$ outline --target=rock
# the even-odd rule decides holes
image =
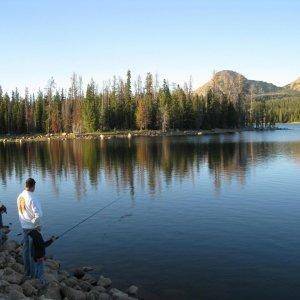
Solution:
[[[6,267],[12,267],[16,262],[15,258],[13,256],[9,255],[7,256],[6,257],[6,265],[5,263]]]
[[[22,287],[20,285],[14,284],[8,284],[8,286],[6,287],[4,292],[8,294],[11,292],[16,290],[17,291],[20,293],[23,293]]]
[[[6,235],[10,233],[10,231],[11,231],[9,227],[4,227],[0,230],[2,230],[2,233]]]
[[[138,287],[134,286],[136,285],[132,285],[128,288],[127,293],[132,296],[137,296],[138,292]]]
[[[87,296],[87,300],[98,300],[100,296],[100,292],[99,292],[95,290],[90,290],[92,291],[88,292]]]
[[[112,297],[113,300],[134,300],[134,299],[136,300],[136,298],[133,298],[129,296],[125,293],[115,288],[112,288],[109,292]]]
[[[2,279],[0,279],[0,292],[4,292],[6,287],[10,284],[6,281]]]
[[[45,262],[45,266],[49,268],[50,269],[54,270],[58,270],[60,267],[60,263],[58,261],[51,259],[47,259]]]
[[[100,300],[111,300],[112,299],[110,295],[106,293],[101,293],[99,299]]]
[[[39,280],[35,279],[30,279],[28,280],[25,281],[29,283],[35,288],[38,289],[40,288],[40,284]]]
[[[25,281],[21,286],[24,294],[25,295],[29,297],[36,295],[37,295],[37,289],[34,287],[32,285],[29,281]]]
[[[8,294],[7,299],[12,300],[26,299],[30,299],[26,297],[23,293],[16,290],[13,290]]]
[[[85,272],[89,272],[94,270],[94,268],[89,266],[86,266],[82,267],[82,270]]]
[[[68,278],[63,281],[66,285],[70,287],[74,287],[78,285],[78,281],[75,277],[71,277],[69,278]]]
[[[87,298],[85,293],[81,291],[77,290],[67,286],[62,286],[61,289],[62,295],[69,300],[86,300]]]
[[[64,271],[59,271],[57,277],[58,281],[60,282],[66,280],[70,276],[68,272]]]
[[[85,272],[81,269],[83,268],[78,268],[74,270],[73,269],[73,274],[77,279],[81,279],[85,274]]]
[[[5,267],[6,265],[6,258],[3,254],[3,256],[0,256],[0,267],[1,269]]]
[[[3,270],[2,279],[10,283],[16,284],[20,284],[21,283],[23,278],[22,274],[20,274],[13,270],[12,268],[8,267]]]
[[[44,295],[41,296],[37,299],[40,300],[52,300],[57,298],[48,298]],[[67,300],[67,299],[68,298],[64,299]]]
[[[106,293],[102,293],[95,290],[90,291],[87,295],[87,300],[110,300],[112,299],[110,295]]]
[[[15,250],[20,246],[16,241],[12,240],[7,240],[3,243],[2,248],[2,250],[14,251]]]
[[[52,282],[47,287],[44,295],[46,299],[53,299],[60,300],[62,299],[61,294],[61,289],[58,283]]]
[[[0,293],[0,299],[3,300],[7,299],[4,294]]]
[[[82,290],[86,292],[89,292],[93,287],[91,284],[85,281],[80,281],[79,280],[78,285],[80,288]]]
[[[24,272],[24,266],[21,264],[17,262],[13,263],[15,264],[12,264],[11,268],[17,272],[23,274]]]
[[[16,259],[16,262],[23,265],[23,259],[22,255],[17,255],[15,259]]]
[[[96,285],[98,286],[94,286],[93,289],[94,290],[100,293],[102,293],[106,292],[106,288],[102,287],[104,286]]]
[[[49,273],[45,273],[44,275],[46,282],[50,283],[54,282],[58,282],[58,281],[57,277],[53,274]]]
[[[101,275],[98,281],[97,285],[107,288],[107,287],[111,286],[112,282],[110,279],[105,277]]]
[[[97,280],[91,275],[90,274],[86,274],[80,279],[87,282],[91,284],[91,285],[95,285],[97,284]]]

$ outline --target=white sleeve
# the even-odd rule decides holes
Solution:
[[[34,215],[34,218],[30,221],[34,224],[38,224],[40,223],[40,219],[42,216],[43,215],[42,212],[41,208],[38,202],[39,201],[36,201],[32,199],[31,200],[31,205],[32,211]]]

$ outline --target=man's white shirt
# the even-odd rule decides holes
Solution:
[[[34,197],[32,192],[25,190],[17,197],[17,202],[19,217],[20,222],[23,229],[32,229],[36,227],[41,225],[40,220],[43,214],[39,200]]]

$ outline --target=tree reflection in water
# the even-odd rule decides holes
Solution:
[[[88,140],[57,141],[15,144],[0,144],[0,172],[2,184],[6,185],[8,179],[14,176],[23,182],[26,174],[37,174],[42,178],[51,178],[54,189],[57,189],[56,181],[63,177],[73,180],[78,198],[85,194],[86,181],[89,180],[91,185],[97,187],[101,179],[118,188],[128,188],[133,196],[137,184],[143,187],[147,186],[151,194],[159,192],[163,183],[170,186],[173,176],[181,179],[201,176],[200,171],[202,167],[207,167],[212,178],[216,191],[220,188],[223,181],[229,181],[233,178],[238,178],[239,182],[243,185],[249,167],[272,159],[282,154],[292,155],[297,158],[300,142],[277,143],[273,142],[257,142],[240,140],[223,142],[222,135],[207,139],[201,139],[194,137],[166,137],[152,138],[142,137],[131,139]]]

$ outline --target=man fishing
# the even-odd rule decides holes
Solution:
[[[4,227],[3,224],[2,214],[5,213],[7,212],[5,211],[7,211],[5,206],[0,202],[0,245],[2,244],[3,240],[3,235],[2,231]]]
[[[41,218],[43,214],[39,200],[34,196],[35,187],[36,181],[32,178],[27,178],[24,191],[18,196],[17,201],[17,205],[20,223],[23,230],[23,258],[25,270],[25,276],[33,278],[35,274],[34,262],[32,258],[32,239],[30,236],[30,232],[35,229],[40,229],[41,225]]]

